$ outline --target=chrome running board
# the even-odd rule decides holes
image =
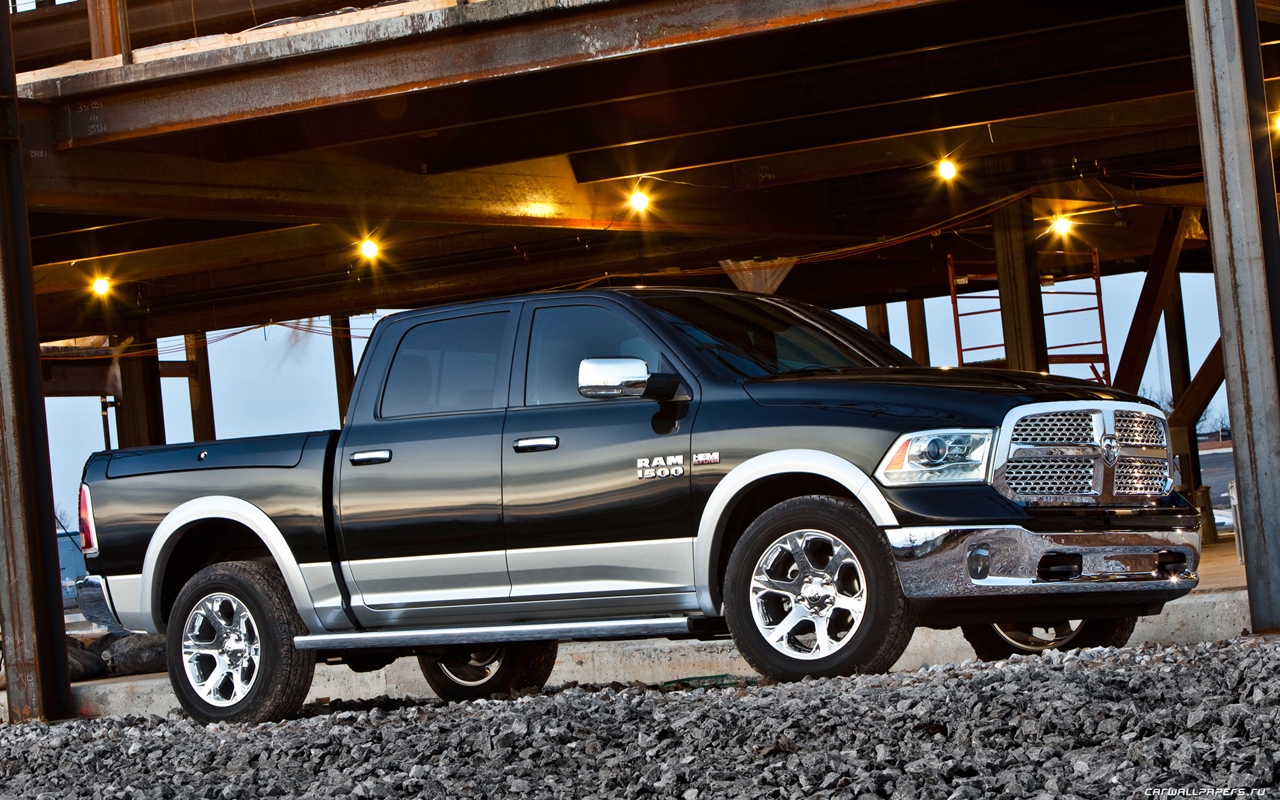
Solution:
[[[385,648],[491,642],[616,638],[647,638],[690,633],[688,617],[661,617],[645,619],[598,620],[550,623],[523,623],[519,624],[354,632],[295,636],[294,645],[297,650],[335,650]]]

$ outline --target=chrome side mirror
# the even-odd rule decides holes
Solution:
[[[593,399],[608,399],[620,397],[638,397],[644,395],[650,376],[646,362],[636,358],[616,357],[614,358],[593,358],[583,359],[580,363],[578,381],[579,392],[582,396]]]

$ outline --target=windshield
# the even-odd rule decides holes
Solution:
[[[798,307],[772,299],[706,294],[638,295],[638,297],[681,334],[691,346],[705,354],[718,373],[730,378],[753,378],[784,374],[893,366],[913,366],[914,362],[887,343],[846,319],[822,310]]]

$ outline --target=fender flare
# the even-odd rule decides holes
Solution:
[[[324,633],[298,563],[282,534],[271,519],[258,507],[241,499],[228,496],[206,496],[185,502],[170,512],[154,531],[145,556],[141,577],[140,609],[143,619],[149,620],[153,631],[159,631],[161,626],[158,605],[161,573],[183,530],[193,523],[205,520],[228,520],[241,524],[253,532],[267,548],[279,569],[301,619],[312,633]]]
[[[694,577],[697,600],[702,611],[709,616],[721,616],[719,592],[713,586],[713,564],[718,562],[719,551],[728,511],[744,490],[761,479],[780,474],[808,473],[822,476],[844,485],[866,509],[877,526],[884,528],[898,526],[896,517],[877,485],[868,474],[844,458],[819,450],[794,449],[770,452],[749,459],[726,474],[713,491],[703,511],[694,545]]]

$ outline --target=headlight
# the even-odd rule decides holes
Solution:
[[[993,436],[991,430],[935,430],[904,435],[895,442],[875,474],[881,482],[888,485],[906,485],[934,483],[983,482],[987,480],[987,471]]]

